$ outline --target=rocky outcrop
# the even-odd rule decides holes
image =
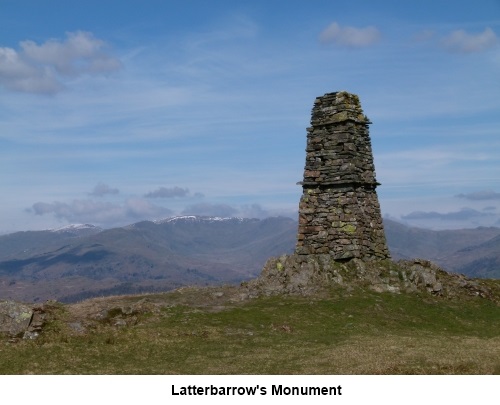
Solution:
[[[260,277],[245,284],[250,294],[254,296],[263,295],[267,296],[285,294],[314,295],[322,290],[334,287],[351,288],[363,288],[377,292],[406,293],[421,293],[448,298],[456,298],[479,297],[497,301],[498,294],[493,293],[485,280],[473,280],[459,274],[448,273],[429,261],[420,259],[408,260],[394,262],[390,260],[372,261],[366,261],[355,259],[345,263],[337,262],[329,254],[309,255],[305,256],[293,254],[269,259],[264,268]]]
[[[9,337],[14,338],[23,337],[24,333],[27,331],[33,316],[33,311],[31,307],[25,304],[12,301],[0,301],[0,333]]]
[[[47,310],[51,303],[50,301],[46,303],[33,306],[9,300],[7,301],[0,301],[0,334],[11,339],[16,339],[20,338],[27,339],[35,339],[40,333],[47,320]]]

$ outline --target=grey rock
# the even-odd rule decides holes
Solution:
[[[285,294],[313,295],[325,288],[341,287],[347,291],[353,288],[367,288],[378,293],[387,292],[396,294],[403,293],[423,293],[435,296],[452,298],[460,296],[470,296],[484,298],[500,303],[487,284],[476,280],[470,280],[461,275],[446,272],[431,262],[418,259],[395,262],[388,259],[380,261],[363,261],[359,259],[354,259],[344,263],[339,263],[332,254],[310,254],[306,256],[297,254],[293,254],[275,258],[270,258],[265,265],[259,278],[247,282],[244,286],[248,295],[253,297],[261,295],[267,296]]]
[[[127,324],[126,320],[125,320],[121,318],[116,318],[118,319],[114,319],[113,325],[116,326],[120,327],[124,327],[128,325]]]
[[[86,330],[82,323],[77,321],[76,322],[72,322],[68,323],[68,325],[70,328],[71,329],[78,334],[82,334],[85,333]]]
[[[23,335],[23,339],[29,340],[33,340],[37,338],[39,336],[39,332],[35,331],[34,331],[26,330]]]
[[[3,334],[13,338],[16,337],[22,337],[29,326],[33,315],[33,311],[31,307],[25,304],[12,301],[0,301],[0,334]]]

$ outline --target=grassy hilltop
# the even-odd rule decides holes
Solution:
[[[34,340],[0,341],[0,373],[5,374],[496,374],[500,373],[500,284],[496,281],[483,281],[495,295],[487,299],[473,296],[448,299],[423,292],[405,293],[376,292],[357,285],[331,286],[311,296],[290,295],[250,298],[241,287],[183,288],[169,293],[100,298],[69,305],[52,302],[44,305],[48,321],[39,337]]]

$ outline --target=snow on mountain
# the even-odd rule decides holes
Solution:
[[[49,230],[52,232],[60,233],[65,232],[76,232],[85,231],[83,232],[90,231],[100,231],[103,229],[101,228],[91,224],[70,224],[59,228],[51,229]]]
[[[190,215],[184,216],[178,216],[161,219],[152,221],[156,224],[174,223],[182,221],[183,222],[211,222],[234,221],[242,222],[247,221],[255,221],[255,219],[244,218],[236,217],[213,217]]]

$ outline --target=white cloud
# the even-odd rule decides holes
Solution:
[[[58,82],[53,73],[47,68],[36,66],[23,59],[21,55],[11,48],[0,48],[0,84],[9,90],[25,92],[51,94],[59,91],[63,88],[62,84]]]
[[[320,33],[320,42],[327,44],[332,44],[355,48],[366,47],[376,43],[382,38],[379,30],[376,27],[370,26],[363,28],[350,27],[350,26],[341,27],[337,22],[333,22],[324,30]]]
[[[74,200],[70,203],[60,202],[56,201],[51,203],[39,202],[35,203],[28,211],[40,216],[52,214],[58,219],[66,220],[70,223],[90,223],[107,227],[110,226],[117,226],[140,220],[162,218],[173,214],[170,209],[152,204],[144,199],[136,198],[131,198],[120,204],[90,200]]]
[[[101,74],[118,70],[121,66],[121,62],[106,52],[106,44],[101,40],[94,37],[92,33],[78,31],[73,33],[67,33],[64,41],[51,39],[39,45],[29,40],[20,42],[20,51],[10,48],[0,48],[0,84],[9,90],[32,93],[45,94],[52,94],[60,91],[64,88],[63,77],[74,77],[86,74]]]
[[[464,30],[456,30],[441,40],[441,46],[449,51],[463,53],[469,53],[480,52],[495,47],[499,42],[499,40],[495,33],[491,28],[487,27],[482,33],[476,34],[472,34],[468,33]]]
[[[69,76],[78,75],[84,73],[104,73],[118,69],[121,65],[118,60],[108,55],[104,52],[105,44],[102,40],[95,38],[92,33],[79,31],[66,34],[67,38],[64,42],[53,39],[49,40],[39,46],[34,41],[24,41],[20,43],[23,55],[29,60],[40,64],[54,67],[58,73]]]

